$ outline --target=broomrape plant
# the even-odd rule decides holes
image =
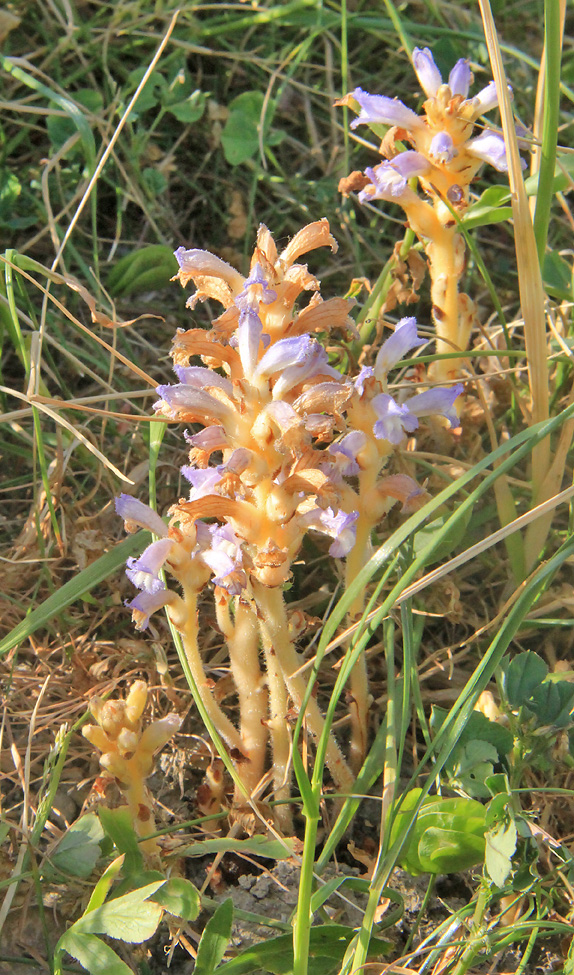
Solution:
[[[247,278],[210,252],[180,248],[175,252],[182,287],[193,281],[197,289],[187,303],[190,308],[210,297],[225,308],[209,329],[178,330],[171,352],[178,383],[158,387],[157,415],[178,423],[201,425],[199,432],[184,431],[190,457],[181,474],[190,484],[189,496],[170,506],[168,525],[152,508],[123,493],[115,506],[129,531],[144,527],[158,537],[138,559],[128,559],[127,575],[140,591],[130,604],[137,628],[146,629],[151,614],[164,607],[181,636],[187,660],[206,711],[235,762],[244,787],[256,799],[268,783],[267,748],[271,748],[271,778],[278,825],[290,830],[290,736],[287,715],[292,706],[299,712],[307,689],[295,640],[305,626],[300,613],[289,616],[283,593],[307,532],[327,536],[330,557],[347,560],[347,580],[352,580],[369,556],[372,531],[398,500],[408,510],[425,493],[407,474],[383,474],[390,457],[418,427],[420,418],[440,414],[453,428],[459,424],[454,404],[463,386],[435,387],[402,399],[389,392],[388,375],[405,355],[422,344],[414,317],[401,320],[380,350],[372,366],[364,366],[357,376],[344,376],[329,363],[326,351],[314,334],[354,329],[349,316],[352,300],[337,298],[322,301],[319,282],[298,259],[319,246],[337,247],[325,219],[304,227],[280,254],[268,229],[261,225]],[[213,694],[205,672],[200,643],[197,599],[212,585],[217,622],[227,644],[230,668],[239,702],[239,726],[234,725]],[[363,661],[355,669],[351,686],[352,745],[348,757],[331,734],[326,761],[338,791],[349,792],[365,752],[369,700],[366,670]],[[306,703],[305,724],[315,739],[322,734],[325,720],[314,697]],[[166,586],[160,574],[162,568],[178,587]],[[302,308],[297,304],[306,292],[312,297]],[[243,801],[236,792],[236,811]]]
[[[473,78],[467,59],[457,60],[445,84],[430,50],[414,48],[413,66],[426,98],[421,116],[395,98],[368,93],[359,87],[338,102],[360,112],[351,124],[353,129],[361,125],[384,125],[389,127],[380,146],[384,161],[362,172],[355,172],[341,182],[343,192],[356,189],[361,203],[379,200],[396,203],[403,208],[410,227],[422,243],[427,254],[431,285],[432,310],[437,334],[436,355],[466,350],[476,315],[475,303],[458,288],[465,264],[465,244],[452,211],[462,217],[469,201],[469,187],[484,162],[501,172],[508,170],[505,141],[501,135],[480,124],[480,135],[475,132],[481,117],[499,104],[496,86],[493,80],[476,95],[468,97]],[[428,370],[433,379],[442,382],[460,374],[461,362],[456,359],[437,359]],[[416,187],[416,180],[427,198],[421,197]]]

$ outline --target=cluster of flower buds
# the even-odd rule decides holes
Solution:
[[[342,191],[358,190],[359,200],[364,203],[379,200],[397,203],[403,208],[412,229],[425,246],[431,277],[433,314],[437,331],[437,352],[441,354],[466,350],[475,314],[474,304],[468,296],[458,292],[458,283],[464,270],[465,254],[464,241],[458,232],[453,210],[462,215],[469,201],[469,186],[483,163],[488,163],[502,173],[508,170],[505,142],[500,134],[484,127],[475,135],[475,127],[480,117],[498,105],[497,85],[492,81],[475,96],[468,97],[473,76],[467,59],[457,60],[445,84],[429,48],[413,50],[413,66],[426,97],[421,116],[397,99],[368,93],[358,88],[337,103],[359,109],[359,115],[351,124],[352,129],[363,124],[389,126],[380,148],[384,160],[380,164],[352,174],[341,182]],[[459,360],[437,361],[430,372],[439,382],[459,373]],[[431,202],[424,200],[412,186],[416,178]]]
[[[142,716],[147,702],[148,690],[145,681],[137,680],[132,684],[125,700],[103,700],[95,696],[90,703],[90,710],[97,724],[84,726],[82,732],[85,738],[101,752],[100,765],[114,779],[126,798],[136,833],[143,839],[141,846],[147,855],[155,855],[159,849],[157,842],[151,835],[155,830],[152,800],[145,782],[153,770],[154,756],[181,727],[181,719],[176,713],[152,722],[143,729]]]
[[[379,476],[392,450],[417,429],[420,417],[439,414],[455,427],[459,422],[453,404],[463,387],[435,388],[401,399],[387,389],[388,374],[408,352],[422,344],[414,318],[403,319],[381,349],[372,367],[365,366],[357,377],[345,377],[332,364],[315,334],[354,329],[348,314],[353,301],[340,298],[321,300],[318,281],[297,258],[319,246],[337,247],[325,219],[304,227],[280,254],[266,226],[260,227],[248,277],[205,250],[176,250],[181,285],[194,281],[197,290],[187,305],[209,298],[224,305],[211,330],[196,328],[176,333],[172,354],[178,383],[158,387],[157,416],[203,427],[199,432],[185,432],[190,457],[181,474],[190,486],[189,495],[169,508],[169,526],[148,506],[125,494],[115,504],[129,531],[142,526],[158,537],[138,559],[129,559],[127,575],[141,591],[130,604],[137,627],[146,628],[151,613],[164,606],[181,634],[191,670],[206,709],[233,756],[252,797],[265,777],[266,750],[271,740],[275,797],[287,797],[290,744],[286,716],[291,705],[299,709],[306,690],[283,599],[283,590],[307,532],[317,532],[329,538],[329,554],[336,558],[352,556],[360,529],[362,552],[370,542],[370,531],[398,499],[408,505],[421,491],[406,475]],[[208,582],[213,583],[218,624],[229,646],[230,666],[239,698],[241,727],[236,729],[211,693],[198,645],[197,598]],[[326,758],[338,788],[350,788],[353,776],[334,738]],[[311,697],[306,710],[307,727],[317,737],[324,724],[317,702]],[[181,595],[164,585],[162,568],[180,585]],[[312,294],[304,307],[297,306],[305,292]]]

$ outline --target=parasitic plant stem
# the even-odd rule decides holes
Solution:
[[[234,626],[227,637],[231,670],[239,698],[240,726],[242,750],[248,760],[241,764],[239,770],[242,781],[250,794],[254,794],[265,770],[266,747],[268,734],[265,722],[267,717],[267,694],[264,677],[259,664],[259,630],[255,614],[250,604],[236,598]],[[236,794],[235,803],[240,805],[242,796]]]
[[[287,616],[283,595],[280,589],[265,587],[258,583],[254,583],[254,595],[261,614],[260,625],[269,643],[273,648],[287,688],[296,708],[300,711],[307,689],[305,679],[297,674],[302,662],[293,645],[289,632]],[[326,761],[338,789],[343,792],[350,792],[354,781],[353,776],[334,737],[331,734],[327,750]],[[315,699],[311,696],[307,702],[305,715],[307,725],[316,740],[322,734],[325,722]]]

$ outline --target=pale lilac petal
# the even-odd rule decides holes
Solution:
[[[179,414],[190,410],[204,417],[207,422],[214,418],[223,420],[229,417],[229,408],[202,389],[186,384],[175,384],[173,385],[164,385],[157,387],[157,392],[161,398],[154,405],[154,409],[159,410],[166,404],[172,417],[177,418]]]
[[[145,630],[149,624],[149,620],[152,613],[165,606],[173,599],[173,593],[165,588],[152,593],[142,591],[130,602],[126,602],[126,606],[132,610],[133,619],[137,630]]]
[[[241,361],[244,375],[248,382],[252,380],[257,364],[259,349],[263,326],[257,311],[247,306],[240,314],[239,325],[234,336]]]
[[[338,558],[346,556],[354,546],[356,538],[356,523],[359,516],[358,512],[347,513],[341,510],[336,511],[332,508],[323,509],[315,508],[302,516],[302,520],[306,527],[323,533],[334,539],[328,551],[331,556]]]
[[[432,53],[429,48],[420,49],[416,47],[413,51],[413,63],[416,74],[420,84],[427,97],[434,97],[442,83],[442,78],[440,72],[435,63]]]
[[[429,149],[429,155],[439,163],[444,164],[450,162],[457,153],[453,145],[453,141],[450,135],[445,132],[440,132],[435,135],[431,141]]]
[[[144,528],[157,535],[163,537],[167,536],[168,532],[167,527],[160,517],[157,512],[144,503],[129,495],[125,494],[121,494],[115,501],[115,505],[116,513],[127,523],[128,531],[133,530],[132,525],[142,528]]]
[[[394,169],[407,179],[410,179],[415,176],[423,175],[429,170],[430,166],[428,161],[424,155],[414,150],[406,150],[393,158],[390,162]]]
[[[241,288],[244,280],[241,274],[229,264],[207,251],[199,249],[186,249],[182,245],[174,253],[182,272],[191,276],[198,275],[221,278],[233,289]]]
[[[233,388],[231,381],[211,369],[204,367],[174,365],[174,370],[181,385],[186,385],[193,386],[197,388],[216,387],[222,389],[230,395],[232,394]]]
[[[369,167],[365,170],[365,174],[372,182],[357,194],[360,202],[368,202],[375,199],[382,199],[392,202],[400,201],[408,202],[416,197],[408,184],[408,180],[415,176],[422,175],[428,172],[430,168],[430,163],[422,154],[409,150],[400,154],[391,161],[386,161],[374,167]]]
[[[385,162],[375,167],[369,167],[365,170],[365,174],[371,182],[358,193],[358,198],[361,203],[365,203],[380,199],[390,202],[397,202],[409,194],[410,189],[407,179],[401,175],[389,162]]]
[[[266,351],[258,365],[254,378],[270,376],[289,367],[303,363],[310,353],[314,342],[307,333],[302,335],[278,340]]]
[[[508,162],[505,143],[503,137],[496,133],[489,131],[485,131],[481,135],[467,143],[466,149],[473,155],[483,161],[490,164],[496,169],[501,172],[508,172]],[[522,168],[526,166],[524,160],[521,160]]]
[[[202,559],[214,573],[213,583],[226,590],[231,595],[240,595],[246,585],[246,574],[243,568],[243,553],[241,547],[241,540],[234,532],[230,524],[209,526],[211,538],[211,546],[202,552]]]
[[[386,440],[395,445],[400,444],[406,433],[413,433],[418,427],[418,419],[409,409],[407,405],[400,405],[388,394],[382,393],[372,399],[371,404],[375,410],[378,418],[373,427],[374,434],[377,439]]]
[[[367,380],[374,378],[375,374],[374,369],[368,366],[362,366],[359,374],[354,382],[355,389],[356,389],[360,396],[362,396],[364,391]]]
[[[278,399],[294,386],[315,375],[328,375],[340,381],[341,377],[337,371],[328,365],[328,357],[324,348],[307,334],[279,340],[265,353],[254,373],[254,380],[280,372],[281,374],[273,387],[273,400]]]
[[[213,425],[208,427],[196,434],[191,435],[185,430],[184,437],[187,443],[198,449],[211,452],[216,450],[220,450],[228,445],[224,428],[221,426]]]
[[[126,574],[132,583],[138,588],[150,593],[154,593],[166,587],[158,574],[169,555],[171,549],[175,542],[170,538],[163,538],[154,542],[146,548],[139,558],[128,557]]]
[[[399,100],[380,95],[372,95],[357,87],[352,93],[352,97],[360,104],[360,116],[351,122],[351,129],[363,124],[384,124],[394,126],[398,126],[407,130],[413,130],[424,126],[424,122],[416,113],[409,109]]]
[[[409,351],[425,344],[425,339],[419,337],[417,331],[417,320],[413,317],[405,317],[398,322],[394,332],[384,343],[378,353],[375,363],[374,372],[377,379],[382,380],[386,377],[388,373]]]
[[[246,308],[250,308],[257,310],[260,300],[265,304],[271,303],[277,299],[277,293],[270,287],[264,271],[259,262],[256,262],[249,276],[245,281],[243,290],[235,299],[236,306],[242,310]]]
[[[189,500],[194,501],[212,494],[216,493],[215,488],[222,478],[224,470],[223,464],[213,468],[199,469],[187,465],[182,467],[181,471],[184,477],[189,481],[192,486],[190,493]]]
[[[476,118],[477,117],[486,113],[498,106],[499,101],[495,82],[493,80],[475,96],[471,99]]]
[[[342,380],[341,374],[328,364],[328,356],[325,350],[319,343],[312,341],[310,353],[306,360],[290,367],[285,369],[273,387],[273,399],[278,400],[295,386],[315,376],[323,376],[327,375],[337,382]]]
[[[434,387],[412,397],[405,401],[404,406],[412,414],[417,417],[433,415],[439,415],[445,417],[453,428],[460,426],[460,420],[454,408],[454,402],[462,392],[464,388],[462,384],[457,384],[451,388]]]
[[[342,476],[354,476],[359,473],[360,469],[356,459],[358,452],[363,449],[367,442],[366,434],[360,430],[353,430],[339,441],[330,445],[328,450],[334,457],[334,461],[338,470]]]
[[[449,87],[453,96],[460,95],[465,99],[467,98],[470,85],[472,78],[472,73],[469,64],[468,59],[463,58],[458,60],[450,72],[448,82]]]

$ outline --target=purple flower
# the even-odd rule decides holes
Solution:
[[[367,442],[366,434],[360,430],[353,430],[339,441],[330,445],[328,451],[334,456],[334,463],[342,476],[353,476],[359,473],[360,468],[357,462],[357,453],[364,448]]]
[[[428,161],[422,154],[412,150],[408,150],[396,156],[392,161],[385,161],[375,167],[368,167],[364,172],[372,182],[358,194],[360,202],[366,202],[376,199],[382,199],[392,202],[400,200],[407,203],[409,198],[416,199],[407,181],[415,176],[426,174],[430,167]]]
[[[227,441],[224,428],[222,426],[214,425],[208,427],[196,434],[190,435],[186,430],[184,434],[186,442],[190,444],[197,449],[211,452],[215,450],[220,450],[227,446]]]
[[[338,558],[346,556],[354,546],[356,538],[356,522],[359,516],[358,512],[347,513],[341,510],[336,511],[330,507],[326,509],[315,508],[303,515],[302,519],[307,528],[313,529],[325,534],[334,539],[328,551],[331,556]]]
[[[175,542],[170,538],[163,538],[154,542],[146,548],[139,558],[128,557],[126,574],[132,583],[138,588],[152,594],[166,587],[158,574],[169,555],[171,549]]]
[[[440,132],[435,135],[431,141],[429,149],[429,155],[439,163],[445,164],[451,161],[458,153],[454,147],[452,138],[447,132]]]
[[[429,98],[436,96],[438,90],[442,83],[442,78],[440,72],[435,63],[432,53],[429,48],[415,48],[413,51],[413,63],[416,74],[422,89]]]
[[[453,428],[460,426],[460,421],[458,415],[454,409],[454,402],[462,392],[464,388],[462,384],[457,384],[451,388],[433,387],[406,400],[404,406],[408,407],[409,412],[417,417],[433,415],[439,415],[445,417]]]
[[[154,404],[154,409],[159,410],[166,404],[172,417],[177,418],[181,412],[191,411],[208,422],[213,418],[224,420],[229,416],[229,408],[223,403],[213,397],[206,391],[195,386],[196,385],[180,384],[158,386],[156,390],[161,399]]]
[[[452,69],[449,75],[448,85],[453,96],[460,95],[466,100],[472,79],[472,73],[469,66],[468,59],[463,59],[458,60]]]
[[[237,537],[229,524],[208,526],[210,534],[210,547],[203,550],[201,554],[202,559],[214,573],[213,581],[215,585],[226,590],[231,595],[240,595],[246,584],[246,576],[243,566],[243,553],[241,547],[241,539]]]
[[[266,304],[272,303],[277,297],[277,293],[270,287],[262,267],[258,261],[253,266],[249,277],[245,279],[243,291],[236,297],[235,302],[236,306],[241,310],[247,307],[257,309],[260,301]]]
[[[505,143],[502,136],[491,131],[485,131],[479,136],[468,143],[467,148],[470,153],[481,160],[490,164],[496,169],[501,172],[508,172],[508,162]],[[523,159],[521,163],[523,169],[527,166]]]
[[[460,422],[453,405],[455,400],[463,392],[463,386],[458,384],[451,388],[435,387],[407,399],[401,406],[390,395],[381,393],[372,400],[372,405],[379,417],[372,428],[376,438],[386,440],[396,445],[401,442],[405,434],[414,432],[419,426],[418,418],[423,416],[438,415],[445,417],[453,428],[459,426]]]
[[[398,126],[407,130],[412,130],[424,126],[424,122],[416,113],[409,109],[399,100],[380,95],[372,95],[357,87],[352,93],[352,97],[360,104],[360,116],[351,122],[351,129],[363,124],[384,124],[392,126]]]
[[[389,394],[381,393],[371,401],[378,418],[373,427],[374,434],[377,439],[386,440],[395,445],[399,445],[404,438],[406,432],[413,433],[418,427],[418,419],[411,413],[406,405],[399,405]]]
[[[144,528],[161,537],[167,536],[168,532],[167,527],[158,514],[150,507],[132,496],[125,494],[121,494],[115,501],[115,508],[117,513],[126,523],[126,528],[129,532],[134,530],[133,526]]]
[[[384,380],[391,369],[411,350],[425,344],[425,339],[419,337],[417,331],[417,323],[415,317],[404,317],[398,323],[394,332],[383,344],[378,354],[375,362],[374,373],[377,379]]]
[[[190,502],[206,496],[217,493],[215,490],[216,485],[220,482],[225,469],[223,464],[213,468],[199,469],[189,466],[183,466],[181,469],[183,476],[191,483],[192,487],[189,498]]]
[[[143,630],[148,627],[151,614],[168,604],[173,598],[173,593],[169,590],[164,588],[153,593],[145,592],[141,592],[130,602],[126,602],[126,606],[132,610],[133,619],[138,630]]]
[[[492,81],[475,96],[471,100],[474,110],[475,117],[477,118],[481,115],[485,114],[497,106],[499,102],[497,90],[495,81]],[[508,90],[511,92],[510,85]]]
[[[243,277],[238,271],[226,262],[207,251],[199,249],[185,249],[182,245],[174,253],[180,267],[180,272],[186,277],[204,277],[221,279],[233,290],[238,290],[243,285]],[[187,305],[194,307],[198,296],[194,295],[188,300]]]
[[[360,396],[362,396],[365,388],[365,384],[368,379],[372,379],[374,377],[375,373],[373,368],[368,366],[362,366],[360,371],[354,382],[355,389],[356,389]],[[382,350],[379,351],[379,356]]]
[[[256,368],[259,351],[259,347],[263,329],[262,323],[257,311],[247,306],[240,314],[239,324],[234,336],[241,361],[244,375],[247,380],[251,381]]]
[[[268,349],[260,361],[254,374],[254,380],[282,372],[273,389],[273,400],[278,399],[294,386],[315,375],[329,375],[340,381],[341,377],[336,370],[329,366],[327,354],[323,347],[308,335],[304,335],[281,339]]]
[[[208,387],[216,387],[222,389],[231,396],[233,389],[231,381],[209,368],[190,366],[186,367],[175,364],[174,370],[181,385],[186,385],[201,389]]]

